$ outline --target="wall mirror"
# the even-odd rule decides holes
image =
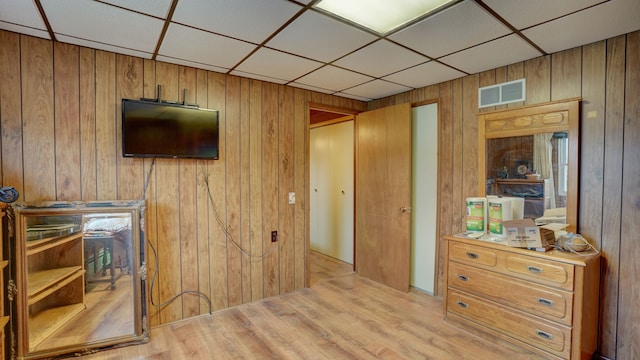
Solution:
[[[47,358],[60,355],[89,353],[114,346],[146,342],[148,338],[145,291],[144,220],[144,201],[116,201],[112,202],[63,202],[17,203],[11,205],[8,212],[10,225],[9,234],[12,252],[11,257],[13,264],[11,278],[14,283],[12,314],[12,352],[20,359]]]
[[[579,133],[580,99],[568,100],[478,114],[478,133],[479,137],[478,156],[478,190],[480,194],[518,197],[524,199],[524,210],[523,217],[535,219],[547,215],[563,219],[568,226],[567,231],[576,231],[577,227],[578,195]]]

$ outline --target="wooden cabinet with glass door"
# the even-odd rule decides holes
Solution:
[[[0,207],[0,234],[2,237],[2,246],[0,246],[0,341],[0,357],[3,359],[7,358],[7,348],[6,343],[7,339],[6,335],[7,331],[7,325],[9,321],[8,309],[5,306],[5,300],[6,296],[5,289],[7,289],[6,282],[8,280],[7,273],[9,263],[8,259],[8,255],[5,247],[7,243],[6,231],[6,210],[5,212],[6,205],[2,204]]]
[[[18,236],[16,246],[17,260],[17,270],[16,274],[18,290],[17,306],[19,339],[18,352],[19,357],[38,350],[38,345],[58,329],[85,309],[84,298],[83,235],[81,229],[81,216],[62,218],[54,216],[29,216],[17,229],[24,229],[25,236]]]

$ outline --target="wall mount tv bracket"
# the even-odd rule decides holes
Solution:
[[[162,87],[159,83],[157,86],[157,97],[155,98],[140,98],[141,101],[148,101],[161,103],[174,104],[179,104],[185,106],[193,107],[195,108],[199,108],[199,104],[191,104],[187,103],[186,98],[187,100],[187,88],[183,89],[183,101],[181,102],[178,101],[162,100]]]

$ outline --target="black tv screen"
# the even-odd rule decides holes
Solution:
[[[122,99],[122,139],[123,157],[193,158],[200,159],[218,159],[219,155],[218,144],[219,135],[218,130],[218,111],[177,104],[150,101]]]

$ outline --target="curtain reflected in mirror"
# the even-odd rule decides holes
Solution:
[[[567,200],[567,132],[548,133],[488,139],[486,141],[487,160],[486,167],[487,180],[486,195],[510,196],[524,198],[524,218],[538,218],[544,216],[545,210],[556,209],[554,213],[564,213]]]
[[[18,357],[38,358],[62,354],[91,352],[118,344],[143,342],[148,339],[143,291],[145,279],[140,273],[145,264],[141,250],[144,237],[143,222],[144,202],[128,202],[90,203],[47,203],[13,204],[12,219],[15,223],[16,284],[18,291],[14,326],[17,336]]]

